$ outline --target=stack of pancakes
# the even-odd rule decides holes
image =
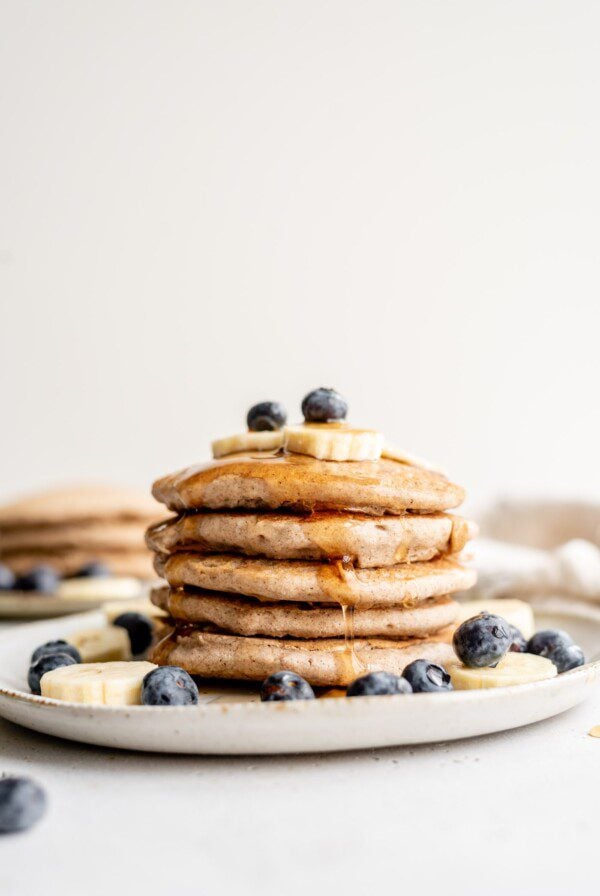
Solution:
[[[289,453],[260,452],[235,455],[164,477],[154,484],[153,495],[178,515],[148,529],[147,544],[156,553],[155,568],[169,585],[156,590],[152,600],[172,617],[173,626],[153,650],[153,662],[180,666],[192,674],[213,678],[261,680],[283,668],[297,673],[316,686],[344,686],[365,671],[384,670],[399,674],[408,663],[420,657],[443,663],[453,657],[450,641],[458,606],[449,594],[472,586],[475,573],[461,566],[456,556],[474,532],[474,526],[445,512],[461,503],[464,491],[438,473],[392,460],[337,462]]]
[[[38,493],[0,507],[0,561],[20,576],[38,565],[48,565],[61,575],[75,575],[85,565],[98,562],[106,565],[111,573],[122,576],[133,576],[142,579],[153,578],[151,558],[144,544],[144,531],[151,522],[157,519],[157,505],[149,496],[136,490],[116,486],[82,485]]]

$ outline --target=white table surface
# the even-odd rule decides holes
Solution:
[[[408,894],[554,896],[597,890],[598,817],[597,796],[600,773],[600,740],[588,736],[589,729],[600,722],[600,689],[586,703],[560,717],[513,732],[460,742],[333,755],[268,758],[167,757],[94,748],[37,734],[0,720],[0,773],[31,775],[46,788],[51,806],[42,823],[27,833],[0,837],[0,893],[5,896],[39,896],[160,894],[166,896],[253,894],[287,896],[314,894]]]

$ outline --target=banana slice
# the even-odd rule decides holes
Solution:
[[[110,625],[100,628],[93,628],[81,630],[69,636],[69,641],[78,648],[84,663],[94,663],[131,660],[131,650],[129,634],[124,628]]]
[[[213,457],[217,459],[232,454],[247,451],[262,451],[275,450],[281,448],[283,444],[283,433],[280,429],[279,431],[269,431],[247,432],[216,440],[211,443]]]
[[[408,465],[418,467],[435,472],[445,476],[445,472],[437,465],[416,455],[411,454],[393,446],[386,442],[383,447],[382,452],[382,457],[393,460]]]
[[[117,617],[125,612],[136,612],[148,617],[152,620],[166,617],[166,613],[151,602],[149,598],[142,598],[138,600],[134,599],[125,601],[110,601],[102,605],[102,610],[108,623],[112,624]]]
[[[42,676],[41,685],[41,696],[77,703],[109,705],[136,705],[141,703],[141,688],[144,675],[158,667],[150,662],[140,661],[136,662],[119,662],[80,664],[60,667],[49,672]]]
[[[138,578],[110,576],[102,577],[75,577],[61,581],[57,590],[57,596],[64,599],[87,600],[93,600],[128,599],[137,597],[141,594],[142,584]]]
[[[516,599],[490,599],[488,600],[477,600],[461,602],[458,616],[455,622],[457,626],[466,620],[483,612],[500,616],[520,630],[524,637],[528,639],[533,635],[535,628],[533,611],[529,603]]]
[[[343,424],[305,424],[298,426],[288,426],[284,428],[284,449],[290,452],[312,456],[320,460],[351,461],[378,460],[381,456],[384,439],[382,434],[374,430],[356,429]]]
[[[509,652],[498,664],[495,668],[469,668],[459,663],[446,665],[447,670],[450,675],[453,686],[456,690],[493,688],[534,682],[552,678],[557,675],[557,669],[551,661],[543,657],[532,654]],[[62,667],[68,669],[74,667]]]

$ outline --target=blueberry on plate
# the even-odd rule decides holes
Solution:
[[[417,659],[408,665],[403,672],[403,676],[412,687],[413,692],[417,693],[422,692],[432,692],[449,691],[453,690],[450,676],[446,670],[441,666],[424,659]]]
[[[45,813],[47,801],[44,790],[30,778],[13,776],[0,778],[0,833],[9,833],[27,830],[40,820]]]
[[[309,700],[315,697],[313,689],[307,681],[295,673],[290,671],[283,670],[272,674],[262,684],[260,691],[260,698],[262,702],[284,701],[291,700]]]
[[[59,653],[72,656],[76,663],[82,663],[82,658],[78,649],[73,645],[62,639],[47,642],[39,646],[32,654],[30,662],[33,665],[43,656],[51,655]]]
[[[285,424],[287,420],[287,414],[283,405],[278,402],[272,401],[265,401],[257,404],[250,408],[247,415],[247,426],[249,430],[254,432],[265,431],[273,431],[281,429]]]
[[[15,586],[16,578],[11,569],[4,564],[0,563],[0,591],[12,590]]]
[[[94,561],[83,565],[75,574],[75,577],[107,577],[111,575],[110,567],[106,563],[99,561]]]
[[[181,706],[197,704],[199,698],[197,685],[187,672],[177,666],[163,666],[155,669],[146,674],[142,681],[141,701],[143,705],[158,706]]]
[[[552,629],[538,631],[529,639],[527,652],[547,657],[548,654],[560,646],[564,647],[573,645],[574,642],[571,636],[564,630]]]
[[[406,679],[384,671],[372,672],[358,678],[349,685],[346,692],[346,697],[382,695],[403,694],[412,693],[412,688],[410,684]]]
[[[56,571],[50,566],[41,565],[32,569],[25,574],[17,578],[14,589],[28,592],[51,593],[55,592],[58,586],[59,581],[59,577]]]
[[[321,423],[326,422],[341,421],[345,420],[348,410],[348,405],[344,398],[334,390],[321,387],[307,394],[303,400],[301,408],[306,422]]]
[[[515,626],[507,622],[510,635],[512,639],[512,641],[508,651],[515,652],[527,652],[527,640],[519,629]]]
[[[534,634],[528,643],[528,652],[545,657],[553,662],[559,673],[565,672],[584,664],[584,654],[580,647],[574,644],[573,640],[569,634],[563,630],[543,630]]]
[[[582,648],[575,644],[564,646],[558,646],[548,657],[556,667],[559,674],[584,665],[585,659]]]
[[[473,668],[494,667],[508,651],[512,642],[512,636],[508,623],[501,617],[487,613],[481,613],[462,623],[454,633],[453,646],[458,657],[465,666]]]
[[[77,662],[72,656],[66,653],[44,654],[34,663],[30,666],[28,674],[28,682],[31,692],[37,695],[41,695],[41,679],[45,673],[49,672],[57,668],[74,664]]]
[[[132,653],[135,656],[143,653],[150,646],[153,635],[153,626],[151,620],[142,614],[135,612],[124,612],[114,619],[113,624],[125,628],[129,635]]]

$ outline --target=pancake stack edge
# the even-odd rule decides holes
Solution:
[[[155,554],[155,569],[168,583],[154,592],[153,601],[168,613],[173,623],[151,654],[153,662],[180,666],[192,674],[210,678],[262,680],[275,671],[290,669],[316,686],[343,686],[367,671],[383,670],[400,674],[405,665],[420,657],[443,663],[452,657],[450,639],[458,609],[451,595],[472,586],[475,574],[460,563],[457,555],[476,531],[473,525],[447,512],[461,503],[464,491],[437,473],[393,461],[346,462],[320,461],[306,456],[260,452],[237,455],[167,476],[154,483],[153,495],[177,515],[149,528],[146,541]]]

